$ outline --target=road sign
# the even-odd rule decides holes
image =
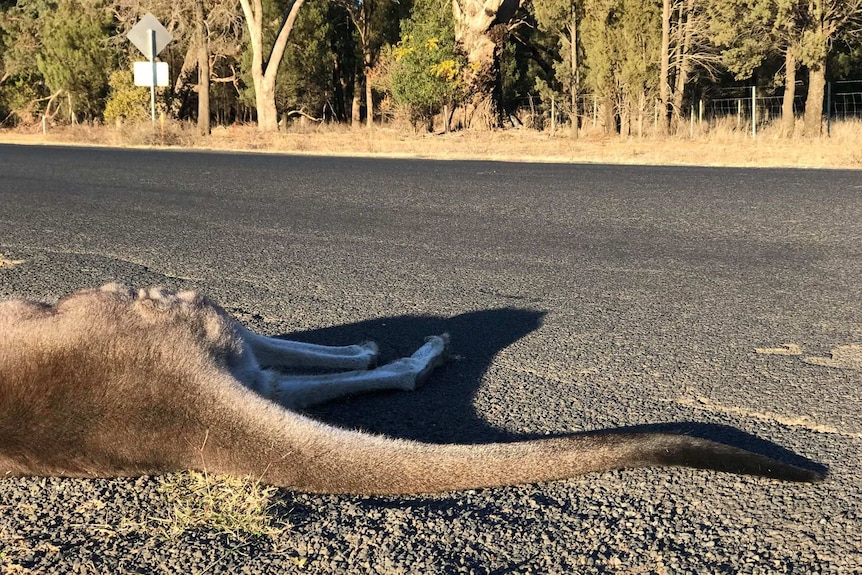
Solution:
[[[155,86],[168,86],[168,63],[156,62],[155,58],[167,45],[173,38],[164,26],[149,12],[128,32],[127,37],[150,61],[143,63],[134,63],[135,85],[149,86],[151,90],[151,119],[155,124]]]
[[[172,35],[168,31],[151,13],[148,13],[128,32],[127,37],[147,58],[151,60],[163,50],[172,39]],[[155,35],[154,50],[151,49],[151,31],[155,31]]]
[[[151,86],[165,87],[169,85],[169,68],[167,62],[155,62],[155,85],[153,81],[153,65],[149,62],[134,62],[134,84],[138,86],[153,87]]]

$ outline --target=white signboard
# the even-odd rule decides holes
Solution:
[[[133,71],[134,73],[134,82],[136,86],[156,87],[165,87],[169,85],[169,70],[168,63],[164,62],[135,62]],[[153,82],[154,64],[155,68],[156,82]]]

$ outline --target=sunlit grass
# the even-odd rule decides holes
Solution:
[[[53,128],[44,136],[37,130],[0,131],[0,141],[25,142],[69,142],[118,146],[169,146],[206,149],[348,155],[370,155],[448,159],[485,159],[509,161],[617,163],[624,164],[862,168],[862,120],[834,121],[831,126],[830,137],[808,138],[801,135],[803,123],[797,121],[797,136],[784,138],[777,122],[761,126],[753,138],[748,124],[729,117],[718,121],[683,126],[671,136],[651,135],[652,127],[648,123],[643,136],[604,135],[587,120],[579,138],[575,139],[566,125],[553,133],[526,128],[489,131],[455,131],[448,134],[415,133],[407,126],[392,124],[377,125],[371,130],[338,124],[304,123],[294,122],[278,133],[260,135],[254,125],[215,126],[210,137],[200,136],[192,123],[171,121],[113,126],[72,126]]]
[[[175,538],[188,531],[205,530],[227,535],[239,541],[249,537],[274,536],[286,529],[286,525],[277,521],[273,513],[273,498],[278,489],[247,478],[240,478],[223,475],[211,475],[205,472],[191,471],[166,475],[159,479],[158,491],[167,498],[171,516],[157,520],[165,535],[170,538]]]

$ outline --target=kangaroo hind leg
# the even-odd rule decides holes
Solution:
[[[377,365],[378,349],[376,344],[370,341],[355,345],[341,346],[326,346],[262,336],[254,333],[240,326],[240,335],[248,345],[256,359],[261,366],[273,368],[310,368],[363,370],[372,368]]]
[[[289,408],[302,409],[344,397],[370,392],[386,390],[414,390],[425,383],[434,369],[445,362],[449,341],[448,334],[428,337],[426,343],[410,356],[371,370],[317,375],[280,375],[275,382],[272,391],[272,399]]]

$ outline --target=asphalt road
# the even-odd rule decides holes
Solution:
[[[75,289],[112,281],[189,287],[205,291],[257,331],[323,343],[344,343],[374,338],[387,360],[410,353],[428,333],[451,332],[454,358],[413,394],[381,394],[319,408],[312,415],[335,424],[426,441],[482,442],[598,428],[655,424],[733,443],[801,464],[829,466],[830,477],[821,484],[803,485],[684,469],[650,469],[597,474],[554,483],[412,498],[321,497],[281,491],[272,514],[291,527],[275,537],[240,538],[198,529],[167,541],[147,526],[165,510],[154,479],[122,480],[17,479],[0,481],[0,571],[128,573],[201,572],[212,573],[353,572],[386,573],[862,573],[862,392],[862,298],[862,172],[448,162],[0,146],[0,255],[24,263],[0,268],[0,296],[53,300]]]

